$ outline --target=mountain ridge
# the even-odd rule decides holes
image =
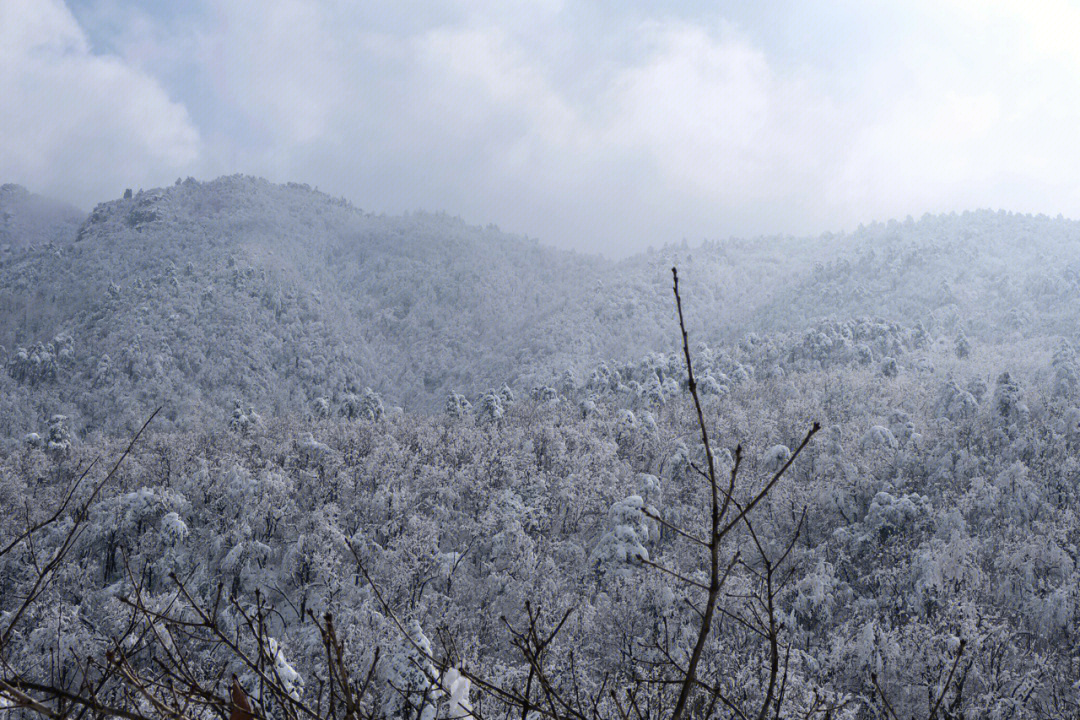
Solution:
[[[375,215],[301,184],[232,175],[205,182],[190,180],[99,204],[63,242],[27,243],[0,257],[0,379],[6,413],[0,432],[9,436],[41,425],[52,412],[71,416],[79,431],[130,429],[150,406],[166,405],[163,420],[178,426],[226,421],[238,406],[274,416],[311,413],[314,406],[346,409],[367,387],[409,410],[439,411],[450,393],[476,394],[507,384],[525,392],[571,373],[583,379],[599,363],[632,361],[650,352],[671,350],[677,335],[671,304],[670,267],[679,264],[691,334],[702,342],[731,345],[756,335],[790,336],[784,347],[827,324],[872,317],[950,340],[960,329],[989,338],[1005,328],[1014,342],[1026,332],[1055,333],[1072,338],[1080,324],[1076,303],[1057,302],[1055,314],[1035,314],[1038,303],[1080,295],[1080,222],[985,211],[869,225],[851,234],[802,238],[780,237],[668,246],[619,260],[549,248],[534,240],[442,214]],[[49,222],[48,213],[32,216],[52,228],[71,226]],[[58,217],[70,219],[70,212],[53,205]]]

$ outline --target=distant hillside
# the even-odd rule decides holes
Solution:
[[[960,327],[988,342],[1017,337],[1047,335],[1076,335],[1080,327],[1080,221],[1000,212],[982,211],[927,217],[919,221],[877,223],[846,236],[802,243],[808,246],[823,245],[821,258],[802,256],[808,272],[779,291],[751,322],[769,327],[802,326],[819,319],[872,316],[954,332]]]
[[[0,187],[0,260],[13,253],[33,246],[64,245],[73,241],[80,225],[85,218],[85,213],[69,205],[31,193],[19,185],[5,184]]]
[[[653,351],[671,351],[677,338],[670,288],[670,266],[679,264],[690,328],[695,339],[717,345],[737,343],[750,335],[791,336],[776,347],[793,347],[828,324],[866,318],[920,328],[929,340],[951,341],[962,330],[987,342],[1016,342],[1031,333],[1075,338],[1080,322],[1080,223],[988,211],[873,225],[846,235],[709,242],[693,247],[671,245],[617,262],[547,248],[529,239],[440,214],[372,215],[308,187],[235,176],[202,183],[191,180],[100,205],[74,230],[71,212],[9,185],[0,195],[15,250],[0,257],[0,435],[39,429],[51,413],[64,413],[78,431],[129,429],[156,404],[165,404],[164,420],[180,427],[227,422],[239,402],[240,412],[275,416],[351,412],[368,386],[389,404],[424,411],[440,410],[451,391],[472,396],[505,383],[524,391],[573,371],[581,377],[602,361],[634,361]]]

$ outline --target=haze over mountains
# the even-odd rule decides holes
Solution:
[[[985,211],[878,224],[844,235],[675,244],[617,261],[551,249],[536,241],[441,214],[374,215],[304,186],[233,176],[203,183],[190,180],[100,205],[87,216],[8,184],[0,192],[0,358],[7,370],[0,378],[4,417],[0,429],[7,437],[39,428],[52,413],[64,413],[79,431],[130,429],[151,408],[164,403],[167,423],[226,422],[237,403],[262,415],[302,415],[323,398],[333,407],[370,386],[389,404],[420,411],[440,410],[449,392],[471,396],[504,383],[523,392],[572,372],[583,378],[601,361],[629,362],[650,352],[671,350],[676,339],[668,268],[677,263],[683,274],[692,335],[711,344],[735,343],[751,334],[776,336],[792,346],[823,324],[870,318],[949,340],[960,330],[991,343],[1013,343],[1025,337],[1075,336],[1080,324],[1075,298],[1080,280],[1080,224],[1066,220]]]
[[[85,220],[85,213],[72,206],[37,195],[18,185],[5,184],[0,187],[0,257],[5,257],[16,251],[24,250],[29,247],[49,244],[64,245],[73,240],[80,224]]]

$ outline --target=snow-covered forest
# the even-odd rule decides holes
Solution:
[[[686,717],[855,718],[1068,718],[1080,712],[1080,222],[985,211],[876,223],[846,234],[682,242],[616,261],[562,250],[444,215],[377,216],[309,188],[236,176],[141,192],[97,206],[88,217],[9,185],[0,190],[0,698],[0,715],[69,717],[398,718],[666,718],[693,661]],[[695,380],[692,392],[671,276],[675,266]],[[718,497],[733,524],[720,536],[709,512]],[[723,577],[714,603],[709,597],[717,566]],[[206,696],[180,693],[182,678]]]

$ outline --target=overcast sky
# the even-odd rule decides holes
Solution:
[[[1080,6],[1067,2],[968,0],[733,2],[646,3],[623,0],[584,2],[485,0],[451,2],[248,0],[135,2],[115,0],[0,0],[0,182],[14,182],[87,208],[130,187],[155,187],[189,175],[204,179],[237,172],[312,184],[369,211],[439,210],[539,238],[545,243],[618,255],[671,241],[781,233],[801,235],[848,229],[875,219],[986,207],[1080,217]]]

